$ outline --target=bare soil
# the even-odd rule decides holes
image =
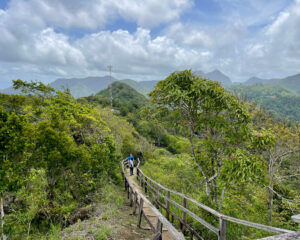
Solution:
[[[115,197],[117,196],[123,200],[123,204],[119,205],[114,202],[115,199],[111,199],[111,202],[105,203],[97,203],[94,211],[89,219],[82,221],[76,223],[63,230],[60,235],[62,240],[131,240],[150,240],[152,235],[153,235],[152,231],[148,230],[139,229],[137,226],[137,216],[132,215],[132,209],[129,205],[129,202],[124,191],[118,187]],[[143,226],[147,225],[143,221]]]

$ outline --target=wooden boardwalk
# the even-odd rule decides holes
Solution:
[[[158,218],[154,211],[149,207],[148,203],[144,203],[143,206],[143,211],[145,215],[149,220],[151,222],[152,226],[157,226]],[[134,174],[133,176],[129,176],[129,169],[127,169],[128,178],[130,183],[139,191],[142,193],[142,188],[136,183],[134,179],[136,176],[136,169],[134,169]],[[172,240],[174,239],[170,233],[167,229],[163,227],[162,230],[162,239],[165,240]],[[138,197],[138,201],[140,201],[140,197]]]
[[[274,227],[227,216],[183,194],[167,188],[156,182],[144,174],[142,170],[139,167],[140,161],[134,171],[134,175],[129,177],[129,170],[127,170],[127,160],[122,160],[122,173],[125,189],[128,193],[130,204],[133,208],[133,214],[136,214],[137,207],[139,207],[139,218],[138,227],[141,227],[141,219],[144,217],[155,234],[152,240],[167,240],[171,239],[180,240],[185,240],[184,235],[191,239],[204,240],[200,233],[193,227],[193,223],[200,224],[210,231],[216,234],[218,240],[226,240],[226,228],[227,222],[231,222],[237,224],[270,232],[282,234],[290,233],[291,234],[296,233],[293,231]],[[219,224],[213,225],[197,215],[192,209],[195,209],[195,207],[204,211],[218,219]],[[169,221],[171,217],[172,224],[174,220],[179,221],[180,229],[180,233]],[[162,210],[166,214],[165,218],[158,209]],[[194,204],[193,208],[190,207]]]
[[[160,239],[169,240],[185,240],[183,234],[176,229],[152,204],[142,192],[141,188],[134,180],[134,176],[129,176],[128,171],[126,168],[127,161],[122,161],[122,174],[124,182],[125,189],[128,193],[128,197],[130,204],[133,208],[133,214],[138,214],[138,221],[137,226],[141,228],[142,218],[144,218],[148,223],[150,227],[149,230],[152,230],[154,233],[152,240],[162,240]]]

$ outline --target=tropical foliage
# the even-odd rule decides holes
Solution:
[[[272,114],[273,118],[284,120],[300,121],[300,96],[298,92],[292,90],[282,86],[278,85],[274,85],[258,83],[250,86],[242,85],[236,85],[231,87],[230,91],[238,96],[242,99],[248,101],[253,101],[258,105]]]
[[[109,89],[105,89],[97,94],[76,100],[67,92],[54,92],[52,88],[39,82],[27,83],[17,79],[13,85],[21,91],[22,95],[0,95],[0,197],[4,206],[4,227],[0,232],[12,239],[36,239],[51,235],[49,231],[62,228],[89,217],[87,213],[95,199],[106,201],[108,185],[120,183],[120,175],[119,162],[131,152],[141,160],[143,171],[152,178],[170,188],[188,195],[201,202],[227,215],[265,224],[296,230],[298,226],[291,221],[291,216],[300,211],[299,198],[300,127],[297,122],[280,121],[253,103],[245,102],[223,89],[219,83],[200,77],[187,70],[173,73],[157,84],[148,99],[124,83],[116,82],[112,84],[113,99],[113,109],[110,109]],[[269,233],[232,224],[227,225],[227,239],[253,239],[267,236]],[[193,223],[189,220],[205,239],[216,239],[203,226]],[[192,210],[212,224],[217,224],[217,219],[196,208]],[[283,96],[297,97],[297,93],[271,89]]]
[[[119,178],[118,173],[119,159],[115,146],[115,142],[107,126],[96,109],[79,103],[67,93],[58,92],[49,96],[49,89],[41,84],[25,84],[19,80],[14,83],[16,87],[22,86],[30,95],[26,96],[8,95],[1,95],[0,118],[0,196],[4,201],[6,212],[4,231],[11,239],[22,239],[21,235],[30,237],[30,233],[48,231],[50,224],[60,224],[66,226],[74,221],[74,213],[92,201],[94,193],[106,181],[118,182]],[[14,101],[14,105],[9,104]]]

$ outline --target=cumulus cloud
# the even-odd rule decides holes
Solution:
[[[179,46],[171,39],[165,36],[161,36],[151,39],[150,31],[139,27],[134,34],[131,34],[127,31],[121,30],[113,31],[115,32],[104,31],[86,36],[75,43],[75,46],[84,53],[90,68],[98,68],[105,69],[108,62],[116,67],[116,70],[123,73],[134,73],[155,75],[160,74],[166,74],[179,68],[188,67],[194,67],[200,64],[202,56],[197,51],[189,50]]]
[[[31,64],[47,74],[55,74],[60,75],[74,73],[79,69],[86,74],[96,70],[100,71],[105,69],[109,58],[116,58],[112,62],[120,65],[119,70],[125,72],[128,68],[130,72],[147,72],[145,65],[148,56],[156,52],[160,52],[160,44],[166,44],[171,42],[163,38],[152,41],[149,30],[143,29],[153,27],[178,19],[181,14],[193,4],[191,0],[147,0],[140,2],[132,0],[89,0],[85,1],[77,0],[11,0],[6,10],[0,9],[0,59],[1,63],[0,70],[4,68],[5,63],[23,63],[24,68],[19,68],[20,71],[35,71]],[[119,18],[134,22],[141,27],[134,34],[130,34],[126,31],[120,30],[112,32],[103,30],[106,26]],[[78,40],[70,40],[66,31],[75,31],[81,29],[96,32],[89,34]],[[169,47],[163,50],[170,52],[176,52]],[[133,63],[132,67],[125,63]],[[14,73],[16,69],[10,68]],[[131,49],[133,45],[136,49]]]
[[[114,6],[117,10],[120,15],[125,18],[129,20],[135,21],[139,26],[146,27],[151,27],[159,25],[160,23],[164,23],[169,22],[173,20],[179,19],[181,13],[188,8],[192,6],[192,2],[188,0],[167,0],[163,1],[159,0],[147,0],[141,1],[123,0],[118,1],[114,1],[115,5]]]
[[[165,34],[170,38],[174,39],[178,44],[185,45],[194,48],[204,48],[209,47],[213,44],[213,39],[206,33],[204,29],[201,29],[201,27],[191,26],[184,24],[180,22],[176,22],[170,26],[165,30]]]
[[[180,14],[192,5],[191,0],[166,0],[162,1],[158,0],[146,0],[142,1],[128,0],[122,0],[118,1],[112,0],[63,0],[65,1],[57,0],[12,0],[9,5],[9,10],[11,14],[26,21],[26,22],[33,17],[38,20],[57,28],[74,28],[95,29],[102,28],[118,17],[136,22],[140,27],[153,27],[179,18]]]
[[[216,0],[227,14],[221,16],[224,20],[214,25],[197,22],[184,21],[181,15],[190,9],[193,4],[192,0],[147,0],[143,1],[125,0],[116,1],[112,0],[10,0],[7,10],[0,10],[0,68],[1,78],[6,80],[19,77],[30,76],[34,79],[48,79],[60,76],[68,77],[106,74],[107,65],[112,64],[117,77],[132,76],[142,79],[155,79],[163,77],[175,70],[190,68],[197,70],[209,71],[217,68],[231,76],[233,80],[245,78],[255,75],[263,77],[273,77],[277,74],[286,74],[299,72],[300,57],[300,0],[295,0],[290,6],[283,8],[278,14],[278,9],[282,8],[282,1],[274,0],[274,4],[263,4],[259,0],[260,8],[248,0],[243,4],[236,0]],[[118,19],[135,22],[138,27],[134,32],[130,32],[125,29],[109,30],[107,26]],[[75,32],[79,29],[84,32],[84,36],[70,37],[69,32]],[[152,28],[162,25],[163,29],[154,35]],[[250,28],[263,23],[264,27],[254,31]],[[260,16],[258,9],[266,9],[266,16]],[[250,13],[253,9],[254,13],[253,20]]]
[[[249,26],[254,25],[266,24],[273,21],[271,20],[276,16],[278,12],[283,10],[292,0],[274,0],[270,1],[252,0],[213,0],[218,3],[222,10],[223,21],[229,18],[234,19],[242,19],[244,23]]]
[[[247,45],[245,53],[246,63],[253,68],[259,69],[260,73],[269,72],[273,72],[273,75],[282,73],[291,74],[299,72],[300,58],[300,30],[299,26],[300,22],[300,1],[296,0],[291,6],[280,12],[276,18],[262,30],[259,36]]]

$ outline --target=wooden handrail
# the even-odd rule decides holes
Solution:
[[[156,195],[162,198],[167,202],[165,206],[161,203],[159,201],[158,197],[156,197],[157,204],[166,210],[166,216],[168,219],[170,214],[178,219],[183,226],[182,228],[183,230],[187,229],[191,232],[191,236],[195,235],[198,239],[202,239],[202,237],[198,235],[192,227],[186,223],[186,215],[188,215],[211,231],[218,235],[219,240],[226,240],[226,221],[231,222],[262,230],[280,234],[285,233],[291,233],[295,231],[293,231],[256,223],[232,217],[223,214],[183,194],[167,188],[153,180],[144,174],[140,167],[140,162],[138,158],[137,169],[137,173],[138,181],[140,185],[144,186],[146,192],[155,192]],[[219,219],[219,226],[218,228],[214,226],[202,219],[186,207],[188,206],[185,201],[184,206],[169,198],[171,193],[176,196],[180,197],[186,201],[188,201],[192,203],[213,215]],[[173,212],[170,211],[170,204],[181,210],[184,213],[182,218],[178,216]],[[161,190],[166,191],[167,195],[163,194]],[[190,238],[193,239],[193,237]]]
[[[154,238],[152,238],[152,240],[161,239],[162,235],[162,227],[163,225],[165,229],[167,229],[169,233],[170,233],[174,240],[185,240],[184,236],[160,213],[144,195],[132,184],[130,182],[126,174],[125,169],[125,165],[127,165],[127,159],[123,160],[121,164],[122,168],[122,174],[125,185],[125,188],[128,192],[128,197],[130,200],[130,205],[133,206],[133,214],[137,213],[136,212],[137,204],[139,207],[139,212],[138,227],[141,227],[141,220],[143,215],[151,227],[155,234]],[[143,206],[145,202],[148,206],[158,218],[157,225],[156,227],[152,225],[148,218],[147,217],[143,212]],[[139,196],[139,200],[138,202],[138,198]]]

